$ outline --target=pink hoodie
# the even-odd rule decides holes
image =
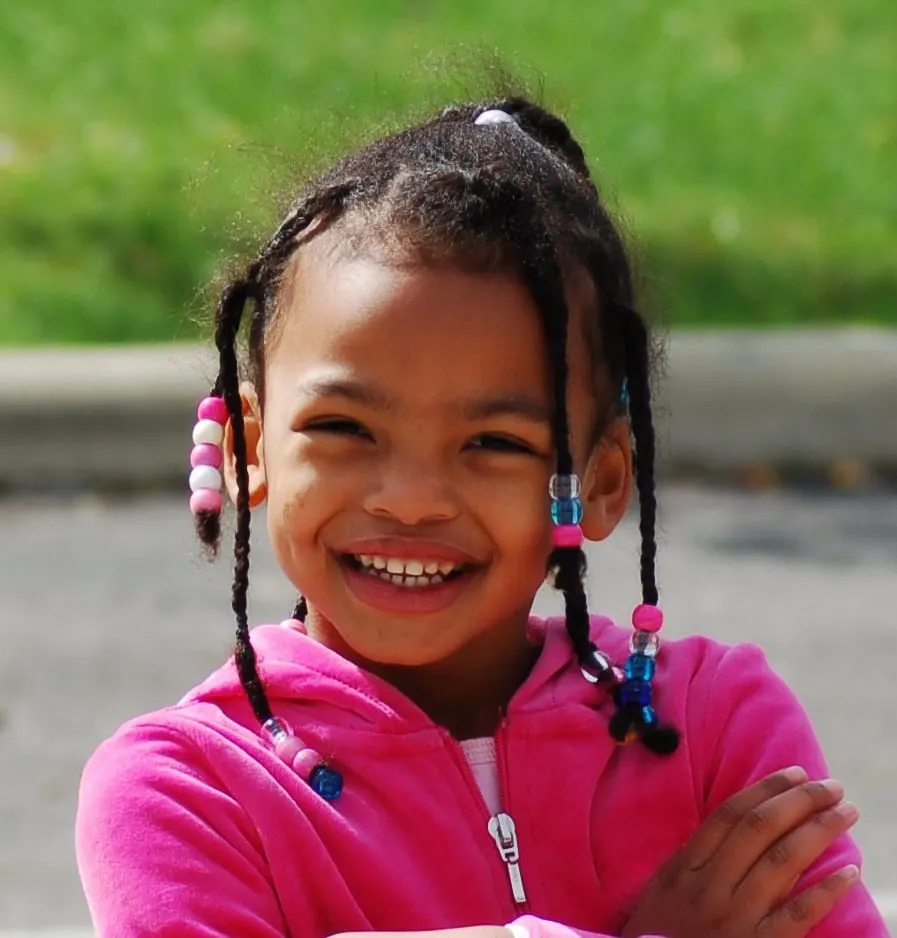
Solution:
[[[93,755],[84,772],[77,823],[77,853],[84,887],[99,937],[198,936],[323,938],[344,931],[413,931],[522,921],[545,938],[617,935],[649,880],[719,803],[770,772],[799,762],[815,777],[826,777],[824,761],[804,710],[754,646],[726,647],[699,637],[664,643],[655,683],[659,712],[683,731],[682,745],[672,757],[657,757],[639,746],[620,748],[608,736],[604,692],[582,679],[561,620],[533,621],[533,632],[545,644],[536,666],[512,700],[496,739],[504,811],[514,818],[525,902],[515,901],[509,868],[487,829],[489,814],[458,744],[397,690],[295,630],[263,625],[252,633],[273,709],[344,774],[345,789],[335,802],[325,802],[265,746],[230,662],[176,705],[127,723]],[[814,938],[887,938],[887,930],[864,886],[857,886],[812,934]],[[846,836],[831,847],[806,878],[804,886],[860,858]],[[628,634],[604,618],[593,619],[594,640],[617,660],[625,659]]]

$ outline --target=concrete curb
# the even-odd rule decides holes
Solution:
[[[692,332],[672,334],[665,378],[659,393],[657,421],[663,471],[697,470],[718,473],[761,467],[821,467],[847,460],[892,470],[897,468],[897,331],[859,329],[804,332]],[[213,353],[206,347],[175,345],[152,347],[0,351],[0,485],[10,487],[183,485],[195,403],[207,391],[216,369]]]

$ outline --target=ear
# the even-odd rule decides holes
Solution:
[[[266,475],[265,469],[261,411],[257,394],[252,383],[244,382],[240,388],[241,400],[246,442],[246,452],[249,486],[250,508],[256,508],[264,502],[267,494]],[[232,425],[230,420],[226,426],[223,444],[224,460],[224,477],[227,490],[232,502],[236,505],[238,490],[234,449],[234,441]]]
[[[593,450],[583,475],[581,499],[584,511],[582,529],[586,538],[593,541],[601,541],[610,536],[626,513],[632,493],[633,481],[631,432],[628,419],[618,418],[613,421]]]

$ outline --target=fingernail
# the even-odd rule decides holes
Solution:
[[[823,787],[835,798],[840,799],[844,797],[844,787],[837,779],[828,779],[822,782]]]
[[[856,820],[859,816],[859,811],[856,805],[851,802],[843,802],[834,809],[842,818],[849,820]]]
[[[808,776],[805,770],[800,766],[793,766],[784,770],[783,775],[786,780],[796,784],[807,780]]]
[[[859,878],[860,873],[859,868],[855,865],[849,865],[838,872],[838,877],[844,881],[851,882]]]

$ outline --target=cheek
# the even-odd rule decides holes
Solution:
[[[527,472],[520,478],[507,477],[490,480],[490,484],[482,486],[477,498],[478,509],[482,518],[488,517],[487,525],[506,554],[512,553],[542,559],[547,556],[550,549],[550,506],[546,491],[550,474],[546,471]]]

